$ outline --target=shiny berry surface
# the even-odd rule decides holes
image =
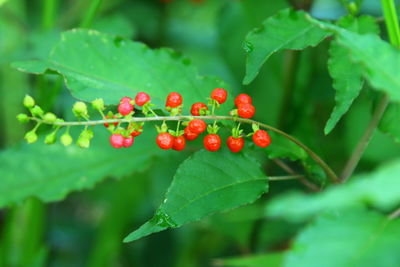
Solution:
[[[111,135],[109,140],[111,145],[115,148],[121,148],[124,144],[124,137],[120,134],[113,134]]]
[[[266,131],[262,130],[258,130],[253,134],[252,138],[254,143],[258,146],[262,147],[266,147],[270,145],[271,141],[271,139],[269,135]]]
[[[128,147],[132,146],[132,145],[134,142],[134,138],[131,136],[129,137],[124,138],[123,145],[123,147],[129,148]]]
[[[235,106],[239,106],[241,104],[252,104],[252,99],[249,95],[242,93],[240,94],[235,98],[234,102]]]
[[[144,92],[140,92],[136,95],[135,100],[135,104],[139,106],[143,106],[145,104],[150,101],[150,96],[146,93]]]
[[[214,152],[219,150],[221,146],[221,141],[220,137],[216,134],[208,134],[208,135],[204,137],[203,142],[205,149],[209,151]]]
[[[173,149],[177,151],[180,151],[184,149],[186,145],[186,141],[184,136],[177,136],[179,137],[175,137],[174,140],[172,148]]]
[[[188,127],[191,132],[198,134],[200,134],[206,130],[207,126],[207,125],[203,120],[199,119],[194,119],[189,122]]]
[[[238,115],[243,118],[248,119],[253,117],[255,113],[255,107],[253,105],[249,104],[240,104],[238,107]]]
[[[215,88],[211,93],[211,98],[215,100],[220,104],[222,104],[226,101],[227,97],[227,91],[225,89],[219,88]]]
[[[189,128],[187,126],[184,130],[184,138],[185,136],[186,140],[191,141],[195,140],[198,136],[198,134],[191,132]]]
[[[122,97],[120,101],[120,103],[127,103],[128,101],[128,103],[132,101],[132,98],[128,97]]]
[[[172,148],[174,142],[174,138],[171,134],[167,133],[159,133],[157,137],[156,138],[156,142],[158,146],[162,149],[163,149],[167,150]]]
[[[227,145],[231,152],[232,152],[236,153],[241,151],[244,145],[244,139],[242,137],[234,138],[233,136],[229,136],[227,140]]]
[[[169,107],[174,108],[179,106],[182,105],[183,99],[183,98],[179,93],[175,92],[171,92],[167,97],[166,103],[166,107]]]
[[[118,111],[121,115],[125,116],[129,114],[134,110],[134,106],[129,102],[123,102],[118,105]]]
[[[203,110],[208,110],[208,108],[206,104],[200,102],[198,103],[194,103],[191,108],[191,114],[194,116],[198,116],[202,115],[200,113],[201,108]]]

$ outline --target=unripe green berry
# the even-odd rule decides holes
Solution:
[[[33,98],[31,96],[27,95],[25,95],[23,102],[24,106],[27,108],[31,108],[35,106],[35,102]]]
[[[47,113],[43,116],[43,120],[47,123],[51,123],[50,124],[54,123],[57,119],[56,115],[52,113],[49,112]]]
[[[56,141],[56,133],[55,132],[48,134],[45,138],[45,144],[54,144]]]
[[[36,117],[39,117],[43,116],[44,112],[43,111],[40,107],[36,105],[37,106],[34,106],[31,110],[32,115]]]
[[[37,141],[38,137],[35,131],[31,130],[33,131],[30,131],[26,133],[24,138],[25,138],[28,143],[31,144]]]
[[[93,137],[94,136],[92,131],[90,130],[86,130],[82,131],[77,141],[77,145],[82,148],[88,148],[90,145],[90,141]]]
[[[99,98],[100,99],[96,99],[92,101],[92,104],[93,108],[99,111],[103,111],[105,109],[104,104],[104,103],[103,99]]]
[[[75,116],[80,117],[87,117],[88,113],[86,104],[84,102],[80,101],[75,103],[72,110],[75,115]]]
[[[24,114],[22,113],[17,115],[17,120],[22,123],[25,123],[29,121],[29,118],[27,114]]]
[[[72,142],[73,140],[71,136],[68,132],[67,132],[63,134],[60,138],[61,143],[65,146],[69,146]]]

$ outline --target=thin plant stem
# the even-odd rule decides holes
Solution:
[[[367,127],[363,135],[360,139],[354,150],[343,171],[341,177],[341,181],[345,183],[353,173],[357,166],[371,139],[390,101],[389,97],[385,94],[380,101],[377,106],[373,114],[372,118]],[[398,22],[398,18],[394,2],[394,0],[381,0],[384,16],[389,38],[391,44],[396,47],[400,47],[400,31]]]
[[[288,139],[292,142],[306,151],[309,155],[325,172],[329,178],[333,183],[338,183],[339,181],[334,171],[330,168],[328,164],[320,158],[317,154],[304,144],[294,137],[272,126],[249,119],[239,118],[231,116],[221,116],[211,115],[209,116],[196,116],[196,118],[204,120],[227,120],[234,121],[246,124],[255,124],[260,127],[276,133]],[[100,125],[106,123],[110,124],[115,122],[120,123],[141,122],[158,121],[172,121],[189,120],[193,118],[193,116],[180,115],[176,116],[168,116],[146,117],[136,117],[128,119],[113,119],[85,121],[73,121],[71,122],[57,121],[53,123],[48,123],[39,118],[32,118],[30,119],[47,124],[50,124],[62,126],[84,126],[86,125],[91,126]]]
[[[392,212],[388,217],[389,220],[392,220],[398,218],[400,215],[400,206],[399,208]]]
[[[56,20],[56,15],[58,4],[58,0],[45,0],[43,1],[42,27],[45,30],[49,30],[53,28],[55,24]]]
[[[294,180],[304,178],[306,177],[303,175],[289,175],[287,176],[272,176],[268,177],[268,180],[271,181],[279,181],[290,180]]]
[[[84,16],[80,25],[80,27],[84,27],[86,28],[91,26],[99,10],[102,3],[102,0],[92,0],[88,9],[88,10]]]

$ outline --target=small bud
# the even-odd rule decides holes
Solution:
[[[73,140],[71,136],[68,132],[65,132],[60,138],[61,143],[65,146],[69,146],[72,142]]]
[[[88,113],[86,104],[83,102],[80,101],[75,103],[72,110],[76,117],[83,117],[83,118],[87,117]]]
[[[88,148],[90,145],[90,141],[93,137],[94,136],[92,131],[90,130],[86,130],[82,131],[77,141],[77,145],[82,148]]]
[[[31,130],[33,131],[30,131],[26,133],[24,138],[25,138],[28,143],[31,144],[37,141],[38,138],[36,133],[34,132],[36,131]]]
[[[54,144],[56,141],[56,134],[57,133],[53,132],[49,134],[45,137],[45,144],[49,144],[47,145]]]
[[[22,123],[25,123],[29,121],[29,118],[27,114],[24,114],[22,113],[17,115],[17,120]]]
[[[52,113],[49,112],[47,113],[43,116],[43,120],[47,123],[53,124],[57,119],[56,115]]]
[[[31,110],[32,115],[36,117],[39,117],[43,116],[44,112],[43,111],[40,107],[36,105],[37,106],[34,106]]]
[[[103,99],[99,98],[100,99],[96,99],[92,101],[92,104],[93,108],[99,111],[103,111],[105,109],[104,104],[104,103]]]
[[[35,102],[33,98],[31,96],[27,95],[26,94],[23,101],[23,105],[27,108],[31,108],[35,106]]]

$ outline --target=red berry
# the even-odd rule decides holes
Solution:
[[[150,101],[150,97],[147,93],[143,92],[139,92],[136,96],[135,98],[135,102],[138,106],[142,106],[148,102]]]
[[[139,130],[134,130],[129,134],[134,137],[140,136],[139,135],[143,132]],[[142,127],[139,128],[142,129]]]
[[[240,104],[238,107],[238,115],[243,118],[248,119],[254,116],[255,111],[255,107],[253,105],[249,104]]]
[[[235,153],[241,151],[244,145],[244,139],[241,137],[235,138],[232,136],[230,136],[227,140],[227,145],[230,150],[231,151]]]
[[[221,141],[220,137],[216,134],[209,134],[205,136],[203,140],[203,143],[206,150],[214,152],[215,151],[219,150],[221,145]]]
[[[185,136],[179,136],[175,138],[173,144],[172,149],[177,150],[175,151],[180,151],[184,149],[186,145],[186,141],[184,137]]]
[[[113,134],[111,135],[109,140],[111,145],[115,148],[121,148],[123,146],[124,142],[124,137],[120,134]]]
[[[159,133],[156,139],[156,142],[159,147],[166,150],[172,148],[174,141],[174,137],[170,134],[166,132],[164,133]]]
[[[196,134],[200,134],[206,130],[207,126],[207,125],[203,120],[199,119],[194,119],[189,122],[188,127],[190,131]]]
[[[239,94],[235,99],[234,102],[235,106],[239,106],[241,104],[252,104],[252,99],[249,95],[242,93],[243,94]]]
[[[222,104],[226,101],[227,97],[227,91],[225,89],[219,88],[215,88],[211,93],[211,98],[215,100],[220,104]]]
[[[200,102],[198,103],[194,103],[191,108],[191,114],[195,116],[199,116],[200,115],[200,111],[201,109],[206,110],[208,110],[208,108],[206,104]]]
[[[109,123],[104,123],[104,125],[107,129],[109,127]],[[110,119],[110,116],[106,115],[105,118],[106,119]],[[114,124],[113,122],[114,126],[115,126],[119,125],[118,124],[116,121]],[[111,118],[116,119],[117,119],[117,115],[116,117],[115,115]]]
[[[133,142],[134,144],[134,139],[131,135],[130,137],[124,138],[123,142],[123,146],[127,148],[131,146],[132,146]]]
[[[269,135],[266,131],[262,130],[257,130],[253,135],[252,140],[253,138],[254,143],[258,146],[262,147],[266,147],[271,144],[271,139]]]
[[[166,107],[169,107],[174,108],[180,106],[182,104],[183,100],[182,96],[179,93],[175,92],[171,92],[167,97],[166,103]]]
[[[198,136],[198,134],[191,132],[189,128],[187,126],[184,130],[184,136],[188,141],[192,141],[196,139]]]
[[[118,111],[121,115],[125,116],[129,114],[134,110],[134,106],[129,102],[123,102],[118,105]]]
[[[120,103],[129,103],[133,100],[129,97],[122,97],[120,101]]]

